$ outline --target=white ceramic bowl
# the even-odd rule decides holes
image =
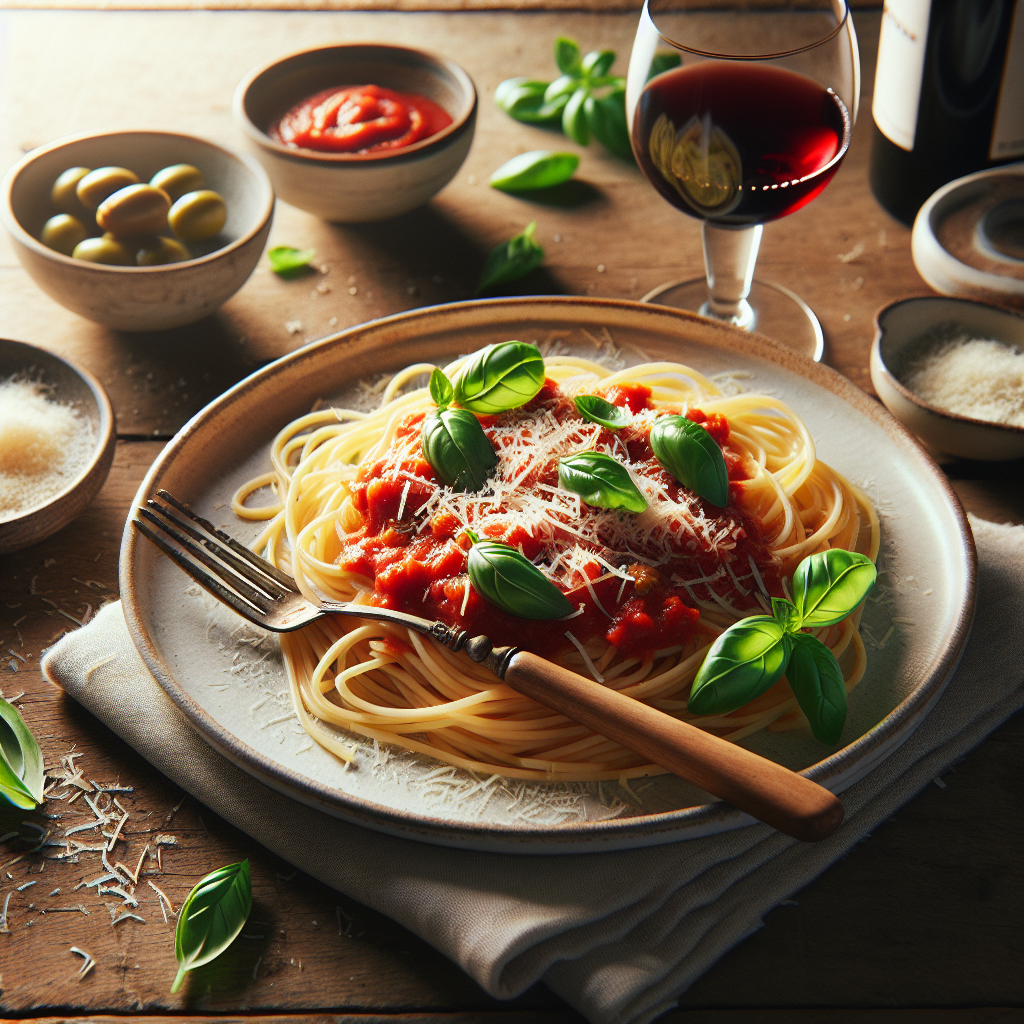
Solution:
[[[41,503],[6,518],[0,512],[0,554],[21,549],[44,539],[60,529],[81,513],[99,490],[107,476],[114,456],[116,440],[115,420],[110,402],[101,384],[87,371],[50,352],[29,344],[0,339],[0,381],[24,374],[46,385],[54,401],[72,406],[92,427],[94,444],[91,455],[73,479],[60,491]]]
[[[912,256],[919,273],[930,286],[942,294],[996,303],[1024,310],[1024,260],[1006,251],[993,236],[1007,232],[1016,234],[1018,251],[1020,244],[1020,226],[1024,219],[1024,166],[1023,162],[981,171],[950,182],[935,192],[916,215],[912,233]]]
[[[73,136],[33,150],[9,171],[3,183],[0,217],[12,240],[17,257],[39,287],[66,308],[113,329],[137,331],[158,330],[190,324],[214,312],[244,284],[256,266],[266,244],[273,213],[274,196],[268,178],[256,161],[235,155],[222,147],[192,136],[156,131],[127,131]],[[215,242],[224,242],[208,254],[180,263],[147,267],[102,266],[63,255],[37,241],[43,224],[53,213],[49,193],[56,178],[66,169],[77,166],[96,168],[112,165],[128,167],[146,182],[159,169],[176,163],[189,163],[202,170],[208,186],[224,198],[228,211],[227,223]]]
[[[468,155],[474,134],[477,108],[476,90],[467,73],[455,63],[420,50],[390,45],[365,43],[335,45],[305,50],[273,61],[251,72],[236,88],[233,113],[250,149],[265,168],[280,199],[332,222],[354,223],[381,220],[405,213],[425,203],[451,180]],[[336,86],[369,84],[425,96],[440,105],[452,118],[451,126],[406,148],[366,154],[329,153],[290,148],[266,134],[272,125],[294,105],[326,89]]]
[[[876,316],[876,332],[870,356],[870,372],[873,385],[881,400],[894,416],[932,448],[962,458],[989,461],[1008,460],[1024,456],[1024,428],[979,420],[956,414],[927,403],[903,384],[900,378],[907,360],[923,339],[937,330],[960,329],[970,336],[993,339],[1024,348],[1024,317],[985,304],[958,298],[921,297],[902,300],[883,308]]]

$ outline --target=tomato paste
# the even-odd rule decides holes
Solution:
[[[371,84],[329,89],[306,99],[290,110],[268,130],[271,137],[289,147],[336,153],[368,154],[399,149],[410,146],[441,131],[452,123],[452,119],[440,105],[421,95],[401,93]]]

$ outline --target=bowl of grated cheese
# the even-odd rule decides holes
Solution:
[[[116,439],[114,414],[104,389],[90,373],[47,351],[29,344],[0,339],[0,554],[19,550],[52,535],[81,513],[104,483],[112,463]]]
[[[967,299],[930,296],[905,299],[884,307],[876,316],[876,331],[870,358],[870,374],[876,392],[889,411],[931,448],[962,458],[989,461],[1009,460],[1024,456],[1024,316]]]

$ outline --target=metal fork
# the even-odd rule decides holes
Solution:
[[[297,630],[331,613],[397,624],[417,631],[487,667],[511,688],[635,752],[783,832],[803,841],[821,840],[837,829],[845,813],[842,804],[832,793],[803,776],[609,688],[515,647],[495,647],[487,636],[470,637],[466,630],[387,608],[331,601],[310,602],[299,592],[292,578],[210,523],[163,489],[136,511],[133,526],[175,561],[194,581],[252,623],[277,633]]]

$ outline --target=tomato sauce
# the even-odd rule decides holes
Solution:
[[[291,109],[268,130],[271,137],[289,147],[319,151],[362,155],[408,147],[448,127],[453,120],[441,106],[424,96],[402,93],[374,85],[329,89],[308,98]]]
[[[669,564],[649,565],[629,556],[616,567],[631,574],[629,581],[612,574],[595,559],[584,567],[590,586],[580,577],[572,588],[561,587],[577,614],[561,620],[527,620],[510,614],[484,600],[468,582],[467,561],[471,543],[457,517],[448,511],[431,515],[426,522],[419,512],[434,492],[437,481],[433,471],[414,444],[411,455],[397,462],[389,455],[361,467],[352,488],[352,503],[363,518],[363,526],[353,534],[341,534],[343,545],[337,564],[373,583],[373,602],[456,625],[473,635],[486,634],[496,646],[514,645],[551,658],[571,648],[567,630],[583,644],[601,635],[625,656],[642,658],[662,649],[686,643],[699,627],[700,612],[688,590],[672,578],[691,580],[715,576],[722,568],[719,554],[682,533]],[[783,596],[779,566],[769,550],[760,523],[737,507],[736,499],[747,476],[741,454],[729,447],[729,426],[725,416],[692,408],[686,416],[703,425],[723,450],[730,478],[730,504],[724,511],[702,501],[703,515],[729,528],[735,543],[731,551],[735,575],[748,578],[747,588],[734,589],[729,577],[721,576],[718,593],[739,608],[758,608],[747,556],[752,558],[770,595]],[[673,501],[692,503],[696,498],[659,465],[649,445],[649,424],[615,432],[644,476],[656,476]],[[519,548],[527,558],[537,561],[547,542],[514,523],[511,512],[506,520],[498,516],[475,530]],[[550,379],[523,411],[548,411],[561,423],[580,418],[572,401]],[[637,414],[652,407],[650,389],[637,383],[609,388],[602,397]],[[557,461],[530,469],[522,487],[543,490],[557,485]],[[393,450],[421,431],[423,413],[408,417],[398,428]],[[503,416],[481,417],[482,426],[495,443],[495,426]],[[713,600],[707,582],[690,585],[701,600]],[[565,543],[580,542],[566,521]],[[613,432],[602,430],[599,443],[612,443]],[[640,550],[632,553],[654,562],[655,552]],[[582,504],[582,516],[601,513]]]

